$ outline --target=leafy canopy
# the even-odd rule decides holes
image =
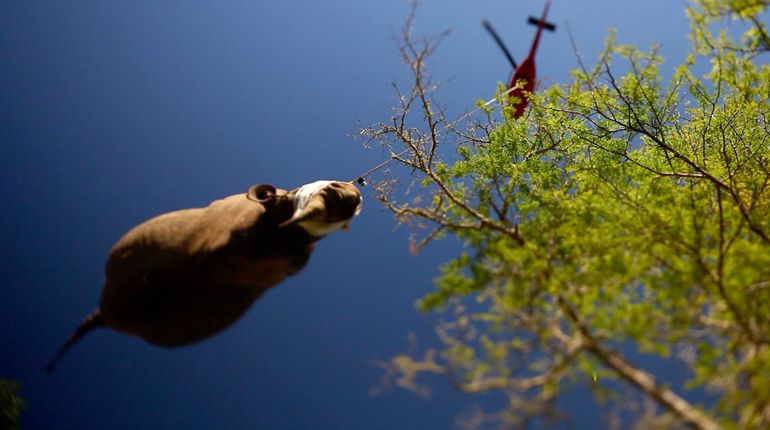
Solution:
[[[378,183],[379,198],[404,224],[433,227],[412,248],[418,248],[443,235],[457,236],[467,250],[443,266],[434,291],[418,301],[422,310],[443,310],[448,320],[438,327],[444,347],[439,355],[429,350],[422,359],[401,355],[389,362],[404,387],[416,388],[419,373],[441,373],[466,392],[500,391],[508,397],[508,407],[493,414],[483,413],[477,422],[524,428],[533,417],[558,418],[554,403],[560,394],[573,387],[591,388],[598,400],[617,412],[629,387],[646,407],[631,414],[641,427],[770,429],[770,123],[770,67],[761,61],[770,44],[761,16],[769,3],[765,0],[697,0],[690,6],[692,53],[668,80],[661,77],[663,61],[654,48],[648,53],[609,38],[603,55],[594,66],[579,65],[568,82],[533,93],[529,113],[518,120],[499,120],[490,104],[481,104],[483,117],[450,124],[434,101],[425,61],[437,43],[431,39],[413,40],[405,26],[402,52],[414,76],[410,91],[399,94],[400,103],[392,120],[364,132],[393,150],[394,158],[413,171],[421,190],[416,199],[399,201],[401,188],[394,179]],[[685,386],[672,387],[643,367],[650,357],[684,363],[690,377]],[[726,19],[740,19],[746,30],[736,38],[721,28]]]

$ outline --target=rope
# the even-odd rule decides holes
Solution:
[[[454,126],[461,121],[469,117],[484,108],[497,102],[500,97],[503,97],[509,94],[519,87],[513,86],[505,91],[498,96],[487,101],[481,105],[457,118],[456,120],[444,126],[441,131],[443,131]],[[365,177],[384,167],[398,157],[409,151],[409,149],[406,149],[394,154],[392,152],[390,157],[353,179],[348,182],[351,183],[356,182],[362,187],[366,186],[367,183]]]

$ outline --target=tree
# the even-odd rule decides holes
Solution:
[[[0,378],[0,405],[2,409],[0,416],[0,429],[15,430],[19,429],[19,424],[21,413],[25,406],[24,400],[19,397],[18,392],[20,389],[20,384],[12,380]]]
[[[692,53],[667,82],[661,76],[662,59],[654,48],[649,52],[617,43],[611,35],[598,62],[589,68],[580,61],[569,82],[531,94],[531,111],[519,120],[500,114],[489,104],[479,104],[481,114],[450,123],[434,99],[438,87],[430,78],[425,63],[439,39],[411,37],[411,14],[404,28],[401,52],[413,79],[409,91],[398,91],[399,103],[391,120],[363,130],[363,135],[389,149],[395,161],[413,171],[408,201],[396,176],[375,184],[380,201],[415,232],[414,251],[447,234],[459,238],[467,250],[442,266],[435,290],[417,302],[420,309],[439,312],[445,320],[437,329],[443,347],[418,356],[403,353],[387,362],[387,370],[403,388],[418,389],[422,373],[445,375],[458,389],[470,393],[500,392],[507,398],[504,410],[480,413],[466,421],[483,427],[524,428],[534,419],[559,419],[556,400],[570,389],[590,389],[608,414],[608,426],[630,428],[629,416],[639,428],[770,429],[770,66],[759,64],[760,55],[770,50],[770,39],[761,18],[768,0],[696,0],[690,5]],[[674,387],[644,367],[649,359],[684,363],[689,373],[686,384]],[[740,18],[747,26],[737,40],[721,27],[725,20]],[[637,407],[622,410],[630,395]]]

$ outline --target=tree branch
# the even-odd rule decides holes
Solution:
[[[569,319],[579,330],[586,340],[584,347],[603,363],[614,370],[623,378],[653,398],[682,420],[698,430],[721,430],[723,427],[671,390],[658,383],[653,375],[630,363],[620,352],[607,349],[592,334],[577,312],[562,296],[558,296],[558,300]]]

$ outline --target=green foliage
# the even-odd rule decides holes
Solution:
[[[19,397],[18,393],[20,389],[20,383],[7,379],[0,379],[0,407],[2,410],[0,414],[0,429],[14,430],[18,430],[21,415],[21,411],[25,408],[25,402]]]
[[[698,0],[691,8],[693,52],[668,83],[660,77],[663,61],[654,48],[649,52],[610,41],[596,66],[574,70],[572,82],[533,94],[527,117],[497,124],[487,110],[488,121],[460,132],[449,124],[444,135],[409,133],[421,143],[395,138],[411,150],[407,165],[422,175],[422,192],[431,196],[405,204],[394,203],[391,189],[383,189],[382,200],[406,223],[418,219],[464,241],[467,251],[442,267],[436,290],[418,302],[422,310],[454,309],[454,321],[441,328],[446,367],[431,367],[451,376],[458,387],[472,393],[499,389],[509,395],[511,408],[497,420],[508,426],[525,426],[530,415],[553,416],[552,400],[574,385],[590,386],[602,400],[618,396],[622,382],[638,389],[657,405],[648,421],[671,427],[770,429],[770,100],[770,66],[755,60],[770,46],[760,15],[768,2],[756,0]],[[616,349],[634,345],[639,354],[684,361],[691,371],[688,393],[715,395],[714,405],[695,405],[687,401],[688,392],[676,393],[627,359]],[[737,42],[724,30],[712,36],[713,27],[724,17],[744,20],[748,26]],[[450,137],[457,141],[457,157],[442,162],[435,148]],[[441,116],[432,111],[429,101],[422,104],[429,131],[441,129]],[[615,76],[617,66],[629,72]],[[471,297],[476,303],[460,305]]]

